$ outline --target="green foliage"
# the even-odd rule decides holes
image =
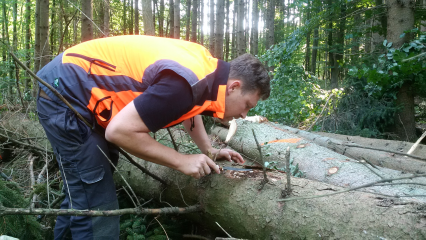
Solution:
[[[392,47],[393,43],[386,40],[384,40],[383,45],[387,52],[387,53],[380,55],[377,60],[377,64],[373,64],[372,66],[364,65],[359,68],[355,66],[349,70],[349,74],[359,78],[364,77],[368,78],[368,82],[375,84],[385,90],[391,90],[400,87],[404,81],[414,81],[423,90],[426,86],[423,80],[426,73],[426,63],[422,57],[415,57],[422,53],[426,47],[426,34],[414,29],[405,33],[401,34],[401,38],[405,36],[405,34],[418,34],[418,37],[407,43],[404,43],[400,48],[396,49]]]
[[[24,240],[43,239],[42,234],[41,226],[36,220],[35,216],[17,215],[12,215],[10,216],[3,216],[1,220],[3,224],[0,224],[0,235],[7,235],[15,237]],[[28,207],[28,200],[23,197],[23,193],[16,184],[11,182],[7,182],[0,180],[0,204],[5,207],[16,208],[24,208]]]
[[[147,220],[148,216],[139,216],[131,215],[130,217],[122,221],[120,225],[120,229],[121,233],[120,235],[120,239],[133,240],[166,240],[167,237],[164,231],[166,231],[169,238],[172,239],[179,239],[183,234],[179,233],[181,229],[177,227],[179,224],[176,222],[171,222],[170,219],[166,220],[162,220],[162,225],[165,230],[160,226],[157,223],[154,219],[150,220]]]
[[[261,61],[266,62],[269,66],[274,68],[273,79],[271,82],[271,95],[268,100],[258,103],[257,107],[251,110],[250,114],[258,114],[266,117],[270,120],[284,123],[294,125],[307,120],[321,111],[320,103],[324,101],[324,96],[328,94],[320,89],[317,78],[304,70],[302,65],[294,62],[302,62],[298,59],[297,51],[300,47],[300,44],[305,37],[307,33],[317,26],[320,22],[321,16],[326,13],[322,12],[312,16],[311,20],[307,21],[305,25],[297,29],[282,42],[275,45],[259,58]]]

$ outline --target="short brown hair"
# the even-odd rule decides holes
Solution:
[[[258,90],[260,95],[261,99],[264,100],[268,98],[270,94],[270,80],[268,72],[262,63],[256,58],[252,55],[247,53],[238,57],[230,62],[230,68],[229,79],[234,79],[243,81],[242,88],[242,93],[251,92]]]

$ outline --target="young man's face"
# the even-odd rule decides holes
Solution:
[[[229,121],[235,118],[246,118],[247,114],[250,109],[255,107],[260,98],[258,91],[251,92],[247,92],[244,94],[242,94],[242,82],[239,80],[235,80],[228,84],[227,88],[227,92],[225,100],[225,112],[224,116],[223,121]]]

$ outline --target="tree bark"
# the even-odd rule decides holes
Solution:
[[[257,55],[258,53],[258,29],[259,15],[258,0],[253,0],[252,3],[252,25],[251,38],[250,45],[251,43],[250,50],[251,54],[253,55]]]
[[[426,32],[426,20],[421,20],[423,21],[420,21],[421,26],[420,29],[422,32]],[[426,9],[426,0],[422,0],[422,8],[425,9]]]
[[[160,5],[158,21],[159,21],[159,36],[162,37],[164,36],[164,0],[160,0]]]
[[[50,60],[49,41],[48,37],[49,27],[49,0],[40,0],[40,32],[39,30],[40,36],[40,69],[44,67]]]
[[[26,0],[25,22],[25,39],[26,61],[26,65],[30,70],[31,68],[31,60],[30,51],[31,31],[31,0]],[[31,79],[28,73],[25,73],[26,79],[25,77],[24,91],[26,94],[30,93],[31,89],[30,84],[31,86]],[[32,88],[37,88],[35,84]]]
[[[338,74],[336,74],[338,70],[336,69],[337,67],[335,56],[334,50],[333,41],[333,15],[331,10],[332,8],[333,2],[330,0],[328,0],[327,3],[328,8],[330,12],[329,17],[330,15],[328,30],[327,28],[328,34],[328,41],[327,39],[328,47],[328,65],[330,68],[330,87],[331,89],[339,87],[338,86],[338,77],[337,79]]]
[[[269,49],[274,43],[274,26],[275,6],[275,1],[273,0],[268,0],[267,3],[267,8],[266,27],[266,34],[267,38],[266,40],[265,49]]]
[[[129,25],[129,34],[132,35],[133,35],[133,31],[134,27],[133,24],[135,18],[134,17],[134,9],[133,4],[134,4],[133,0],[130,0],[130,6],[129,4],[130,11],[130,15],[129,20],[130,18]]]
[[[186,0],[186,23],[185,40],[188,41],[189,41],[190,34],[191,30],[190,28],[191,12],[191,0]]]
[[[173,0],[169,0],[169,14],[170,18],[169,16],[170,25],[169,23],[170,28],[169,33],[169,38],[174,38],[174,2]]]
[[[226,17],[225,34],[225,44],[224,59],[225,61],[229,61],[229,53],[230,35],[230,23],[229,25],[230,17],[230,0],[224,0],[226,1],[225,6],[226,4]]]
[[[174,38],[179,39],[180,39],[180,0],[174,0]]]
[[[233,3],[234,6],[233,11],[233,15],[232,34],[232,40],[231,47],[232,45],[231,54],[231,59],[235,59],[237,56],[237,50],[238,46],[237,41],[237,24],[238,6],[238,0],[234,0]]]
[[[191,42],[197,42],[197,21],[198,13],[197,15],[198,7],[198,1],[200,0],[193,0],[192,16],[191,36]]]
[[[195,203],[201,203],[205,214],[194,214],[188,216],[214,230],[215,221],[226,227],[226,231],[234,237],[252,239],[313,239],[318,237],[325,238],[348,239],[371,239],[379,236],[383,238],[398,239],[402,232],[409,238],[422,238],[426,233],[426,224],[422,220],[424,213],[424,201],[420,198],[398,199],[377,194],[387,187],[388,194],[400,191],[402,186],[378,186],[373,188],[375,192],[352,191],[328,197],[317,198],[280,202],[279,199],[285,199],[283,192],[286,184],[291,184],[294,194],[291,198],[323,195],[346,189],[341,187],[308,179],[291,177],[291,183],[287,182],[286,175],[276,171],[266,173],[272,184],[266,184],[262,191],[258,191],[259,184],[263,178],[262,171],[255,169],[251,172],[244,172],[226,171],[222,174],[213,174],[198,180],[193,179],[169,168],[141,161],[151,171],[166,180],[171,184],[163,191],[162,185],[137,171],[133,166],[124,161],[119,161],[119,171],[132,187],[136,194],[145,198],[157,198],[161,195],[161,200],[177,206],[191,205]],[[324,174],[324,178],[335,178],[341,185],[345,185],[339,177],[345,177],[337,173],[332,175]],[[298,150],[293,143],[290,156],[295,162],[298,158]],[[275,139],[276,134],[271,138],[257,130],[260,135],[259,140]],[[122,178],[116,174],[115,178],[118,186],[124,186]],[[415,186],[416,191],[420,194],[425,191],[424,187]],[[258,154],[256,149],[246,149],[254,154]],[[231,166],[231,163],[217,162],[221,165]],[[239,143],[239,137],[235,138],[231,142]],[[255,141],[243,139],[242,141],[253,143]],[[246,134],[252,133],[245,127]],[[346,158],[339,158],[346,162]],[[366,170],[362,176],[370,171]]]
[[[216,19],[217,19],[216,23],[215,44],[215,52],[214,56],[219,59],[223,60],[224,59],[223,48],[224,30],[225,8],[225,0],[217,0],[217,12]]]
[[[103,25],[104,33],[105,37],[109,37],[110,33],[110,29],[109,31],[110,25],[110,0],[105,0],[104,3],[104,21],[103,19],[104,27]],[[138,1],[136,0],[135,0],[136,2]]]
[[[313,174],[334,184],[325,183],[303,178],[290,177],[291,182],[287,182],[287,176],[281,172],[268,170],[267,175],[270,183],[265,185],[262,190],[257,189],[263,178],[263,172],[257,169],[241,172],[227,170],[220,174],[212,174],[197,180],[172,169],[137,159],[135,160],[169,183],[166,189],[157,181],[142,173],[138,169],[126,161],[120,160],[114,177],[118,187],[127,186],[122,179],[123,176],[137,195],[146,199],[156,198],[178,207],[200,204],[205,212],[193,214],[188,216],[215,230],[215,222],[220,223],[234,237],[253,239],[315,239],[321,234],[321,238],[346,239],[375,239],[379,237],[385,239],[401,239],[401,232],[406,239],[421,239],[426,235],[425,210],[425,199],[418,197],[406,197],[410,195],[424,195],[426,187],[412,183],[424,183],[426,179],[422,176],[398,181],[410,184],[374,186],[326,197],[317,195],[335,194],[339,191],[354,187],[366,186],[365,182],[376,176],[373,182],[387,182],[373,174],[367,167],[303,139],[296,143],[289,143],[300,137],[286,133],[276,128],[284,126],[278,125],[244,123],[238,125],[237,133],[229,143],[237,150],[254,158],[259,155],[250,129],[256,130],[259,142],[281,139],[294,139],[287,142],[268,143],[265,147],[265,161],[281,163],[284,156],[276,154],[289,146],[291,149],[290,158],[302,168],[302,162],[312,162],[321,167],[313,168],[308,178]],[[8,126],[12,126],[15,134],[16,123],[34,125],[32,128],[20,128],[26,133],[31,129],[39,132],[41,128],[38,122],[31,122],[31,120],[19,121],[11,119]],[[380,174],[387,178],[390,172],[393,178],[399,177],[398,173],[383,170]],[[286,185],[291,185],[293,195],[285,196]],[[216,128],[222,139],[228,130]],[[329,168],[339,167],[336,173],[322,172]],[[348,172],[359,181],[346,181]],[[225,162],[217,162],[217,164],[230,167],[233,163]],[[38,135],[38,141],[47,141],[43,137]],[[44,153],[44,144],[40,142],[41,149]],[[303,197],[311,199],[294,200]],[[402,197],[393,197],[399,193]],[[407,195],[401,195],[407,190]],[[393,195],[386,196],[380,194]]]
[[[387,0],[388,12],[387,40],[393,43],[392,47],[396,49],[402,46],[404,42],[408,42],[411,36],[408,34],[401,38],[400,36],[404,31],[412,29],[414,26],[414,1],[410,0],[389,0],[388,2]],[[396,104],[403,108],[395,114],[394,121],[394,130],[401,140],[411,141],[413,142],[417,140],[415,125],[414,110],[414,99],[412,79],[403,79],[404,82],[402,86],[398,91],[397,95]]]
[[[305,69],[308,70],[310,69],[311,51],[310,40],[312,31],[310,30],[309,30],[306,36],[306,41],[305,58]],[[307,21],[310,21],[310,15],[313,8],[312,7],[311,0],[308,0],[308,8],[306,9],[307,13],[306,12],[307,17]]]
[[[142,15],[144,27],[144,34],[154,36],[155,34],[154,24],[153,19],[152,9],[151,0],[142,0],[142,9],[143,13]]]
[[[244,0],[235,0],[235,3],[238,3],[238,7],[237,28],[237,43],[238,45],[237,56],[239,56],[243,55],[246,51],[245,41],[244,32]]]
[[[81,28],[81,41],[83,42],[94,39],[93,38],[93,27],[92,20],[93,16],[92,5],[92,0],[83,0],[82,3]]]
[[[200,30],[200,44],[204,46],[204,0],[199,0],[200,2],[200,28],[199,26]]]
[[[210,0],[210,26],[209,49],[210,53],[214,56],[215,52],[214,50],[215,42],[215,23],[214,0]]]

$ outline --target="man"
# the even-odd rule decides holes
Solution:
[[[120,36],[89,41],[68,49],[43,68],[37,75],[58,90],[82,116],[104,134],[98,134],[88,127],[50,91],[41,84],[37,107],[40,121],[55,152],[64,183],[64,190],[66,197],[60,208],[109,210],[118,208],[111,167],[103,152],[116,164],[119,155],[110,142],[140,158],[175,169],[187,175],[197,178],[210,174],[212,170],[219,173],[217,165],[205,155],[209,152],[221,158],[240,163],[245,162],[239,153],[227,149],[217,150],[212,147],[205,131],[200,114],[213,116],[228,121],[234,118],[245,117],[248,111],[255,106],[260,98],[265,99],[269,96],[270,89],[267,71],[258,60],[248,54],[243,55],[229,63],[213,58],[205,48],[197,44],[179,40],[146,36]],[[118,239],[119,229],[119,217],[58,216],[55,228],[55,239],[63,239],[71,236],[75,239]],[[148,134],[163,128],[182,123],[203,154],[185,155],[158,143]]]

